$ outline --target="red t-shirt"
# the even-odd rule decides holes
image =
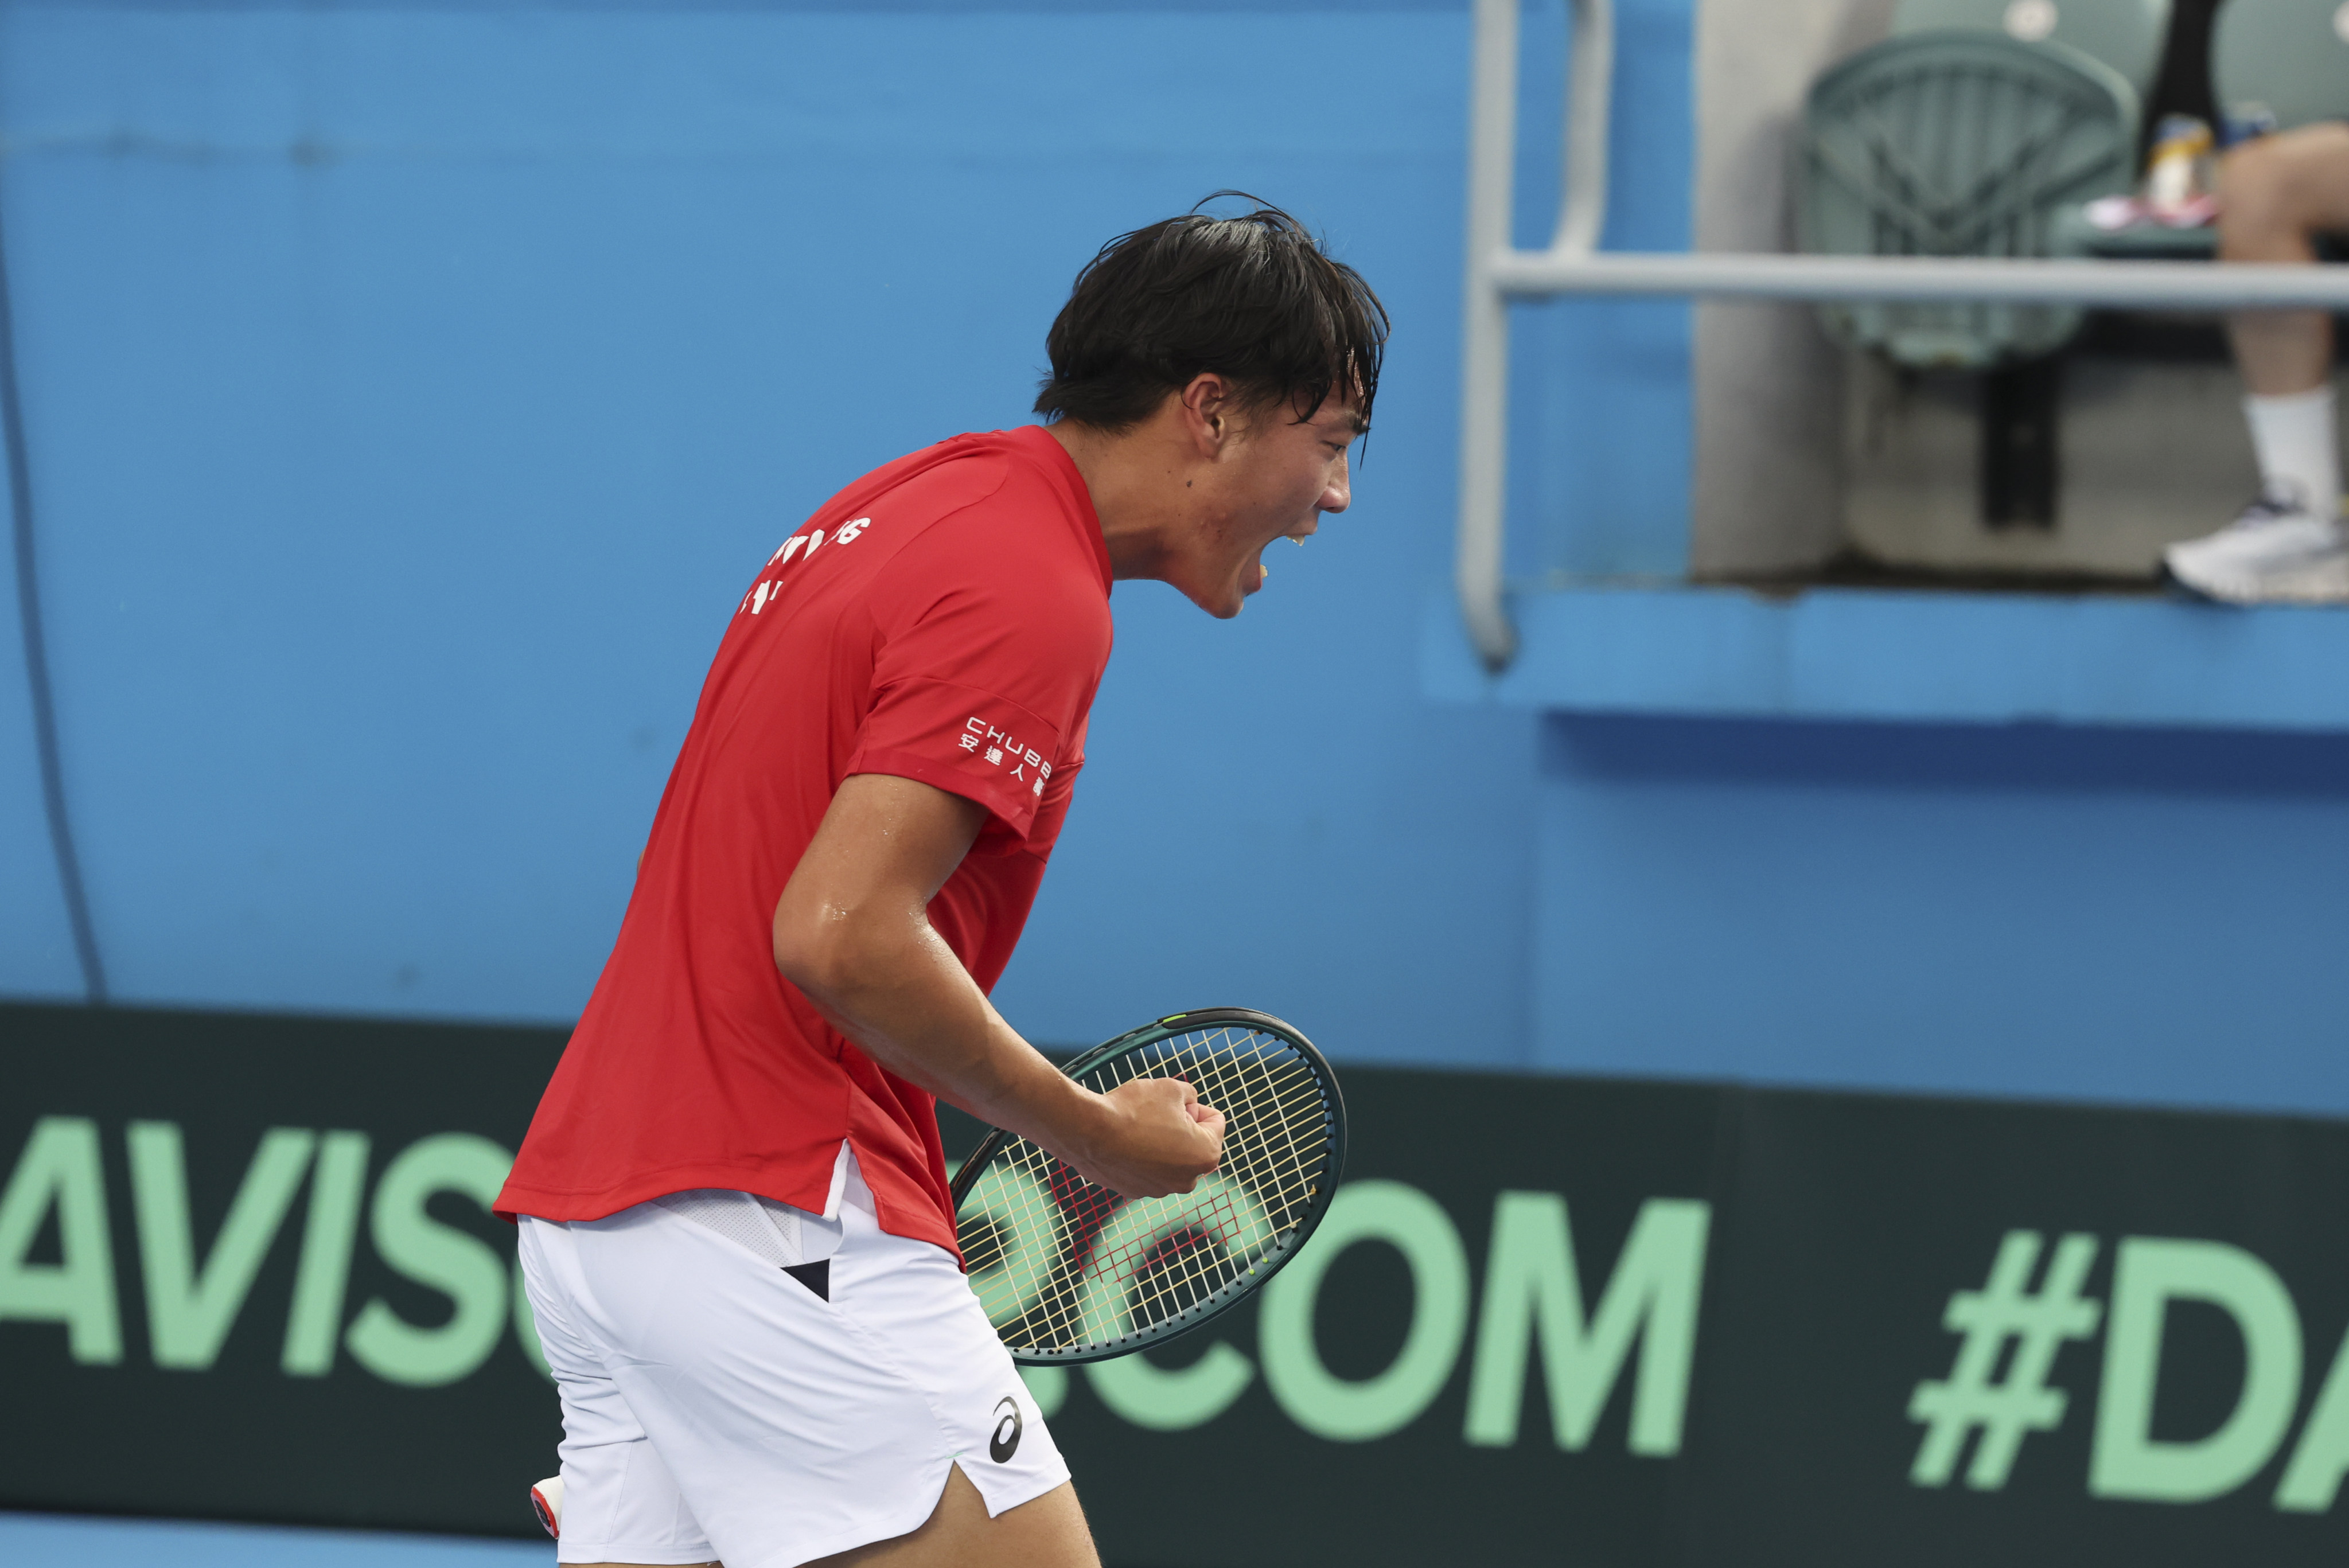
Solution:
[[[719,647],[654,822],[618,939],[525,1137],[496,1211],[559,1220],[595,1219],[668,1192],[700,1188],[740,1189],[812,1212],[823,1210],[843,1139],[854,1150],[884,1230],[955,1249],[955,1233],[933,1098],[879,1067],[824,1021],[773,965],[771,923],[781,893],[844,778],[864,772],[911,778],[979,802],[991,813],[970,851],[928,907],[929,921],[981,987],[991,989],[1012,953],[1063,819],[1082,756],[1086,717],[1111,650],[1110,561],[1082,477],[1049,432],[1033,428],[955,438],[875,470],[841,492],[775,552],[741,601]]]

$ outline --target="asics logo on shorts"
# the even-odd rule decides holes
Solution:
[[[1000,1415],[989,1440],[989,1454],[992,1460],[999,1465],[1008,1461],[1017,1453],[1023,1429],[1023,1418],[1016,1399],[1006,1396],[994,1408]]]

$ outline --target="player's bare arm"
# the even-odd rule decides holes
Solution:
[[[988,814],[978,803],[915,780],[877,773],[845,779],[775,908],[772,944],[777,967],[826,1018],[884,1068],[992,1125],[1019,1133],[1061,1156],[1086,1176],[1131,1198],[1189,1191],[1218,1161],[1224,1119],[1184,1083],[1164,1079],[1137,1080],[1101,1096],[1066,1078],[1005,1021],[928,922],[926,907],[968,852]]]

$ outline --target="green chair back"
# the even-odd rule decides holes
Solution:
[[[1947,31],[1889,38],[1833,67],[1814,83],[1796,144],[1796,229],[1802,250],[1823,254],[2042,256],[2056,253],[2058,223],[2066,209],[2132,187],[2138,122],[2137,96],[2115,68],[2064,45],[2020,42],[1997,33]],[[1828,334],[1849,346],[1876,349],[1906,365],[1985,367],[2051,352],[2076,332],[2082,313],[2075,307],[1966,303],[1942,304],[1855,303],[1819,307]]]
[[[2250,102],[2267,105],[2283,129],[2327,119],[2349,119],[2349,5],[2338,0],[2226,0],[2218,13],[2212,40],[2212,83],[2221,107],[2230,109]]]
[[[1940,30],[1997,31],[2024,42],[2049,41],[2067,45],[2113,67],[2143,98],[2151,88],[2159,67],[2170,22],[2171,0],[1899,0],[1891,21],[1893,37]]]

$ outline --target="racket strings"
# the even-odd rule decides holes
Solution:
[[[1171,1051],[1154,1063],[1152,1076],[1185,1078],[1209,1105],[1229,1104],[1245,1111],[1228,1118],[1221,1170],[1284,1212],[1274,1214],[1268,1230],[1238,1238],[1250,1253],[1281,1229],[1287,1211],[1305,1201],[1298,1139],[1271,1136],[1287,1130],[1285,1113],[1309,1099],[1318,1108],[1319,1099],[1300,1060],[1284,1048],[1279,1053],[1289,1071],[1279,1074],[1266,1070],[1261,1057],[1241,1062],[1237,1052],[1246,1040],[1224,1042],[1220,1049]],[[1201,1217],[1235,1221],[1239,1218],[1226,1201]],[[1298,1079],[1307,1080],[1299,1093],[1283,1095],[1280,1090]],[[1278,1169],[1285,1154],[1291,1170],[1285,1174]]]
[[[1312,1183],[1306,1161],[1327,1141],[1326,1127],[1318,1114],[1322,1099],[1319,1085],[1300,1057],[1283,1049],[1268,1068],[1260,1055],[1244,1065],[1254,1072],[1232,1072],[1209,1053],[1196,1059],[1170,1061],[1166,1075],[1188,1078],[1207,1104],[1245,1106],[1247,1114],[1228,1120],[1221,1170],[1235,1175],[1270,1210],[1271,1235],[1288,1226],[1292,1212],[1309,1202]]]
[[[1181,1078],[1227,1118],[1220,1171],[1191,1193],[1129,1202],[1081,1177],[1049,1152],[1021,1138],[1009,1140],[977,1182],[962,1221],[966,1251],[997,1263],[975,1267],[973,1283],[989,1316],[1014,1349],[1069,1349],[1130,1337],[1212,1298],[1227,1287],[1309,1215],[1329,1159],[1330,1137],[1325,1090],[1306,1058],[1278,1037],[1245,1026],[1228,1026],[1170,1038],[1105,1063],[1083,1080],[1102,1091],[1141,1078]],[[1023,1246],[1042,1246],[1062,1262],[1056,1269],[1002,1266],[1012,1252],[1005,1229]],[[1092,1323],[1088,1306],[1106,1299],[1119,1323]],[[1022,1294],[1040,1277],[1050,1281],[1030,1298]]]
[[[1224,1168],[1230,1171],[1236,1155],[1249,1186],[1262,1192],[1274,1165],[1285,1155],[1290,1160],[1292,1179],[1302,1174],[1299,1143],[1293,1138],[1276,1141],[1272,1133],[1288,1130],[1284,1122],[1291,1109],[1307,1100],[1319,1104],[1319,1088],[1300,1057],[1282,1047],[1275,1058],[1285,1070],[1263,1071],[1261,1057],[1242,1065],[1259,1068],[1258,1081],[1252,1083],[1229,1069],[1243,1045],[1266,1039],[1253,1031],[1242,1031],[1239,1037],[1217,1048],[1170,1053],[1152,1076],[1180,1077],[1190,1082],[1207,1104],[1247,1108],[1251,1114],[1232,1117],[1227,1124]],[[1217,1030],[1218,1036],[1232,1036],[1233,1030]]]
[[[1124,1228],[1133,1234],[1128,1245],[1102,1252],[1074,1284],[1111,1272],[1124,1281],[1146,1271],[1154,1285],[1140,1306],[1145,1318],[1187,1306],[1238,1272],[1231,1253],[1252,1258],[1277,1234],[1278,1226],[1247,1222],[1223,1191],[1207,1205],[1192,1204],[1190,1212]],[[1163,1050],[1112,1065],[1098,1077],[1104,1088],[1142,1076],[1184,1076],[1203,1090],[1203,1098],[1240,1109],[1247,1093],[1264,1094],[1261,1083],[1252,1090],[1230,1071],[1253,1031],[1221,1031],[1206,1045],[1194,1041],[1192,1050]],[[1267,1195],[1291,1183],[1275,1181],[1274,1140],[1247,1134],[1261,1122],[1267,1103],[1278,1113],[1289,1110],[1299,1097],[1292,1093],[1257,1103],[1257,1116],[1234,1118],[1235,1138],[1226,1146],[1226,1170]],[[1113,1195],[1078,1182],[1081,1195],[1064,1240],[1081,1243],[1118,1203]],[[1050,1339],[1061,1340],[1081,1329],[1078,1292],[1062,1290],[1042,1305]],[[1058,1163],[1031,1146],[1019,1151],[1030,1175],[1041,1175]],[[1289,1070],[1268,1080],[1285,1089],[1300,1078],[1310,1079],[1291,1062]],[[1231,1250],[1220,1253],[1199,1233],[1204,1230]],[[1053,1171],[1063,1190],[1070,1185],[1064,1167]],[[1288,1162],[1294,1171],[1302,1168],[1293,1147]],[[1159,1200],[1158,1208],[1178,1207],[1182,1200]]]

